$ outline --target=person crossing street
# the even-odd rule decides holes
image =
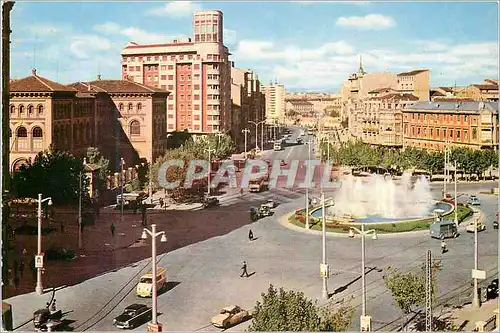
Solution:
[[[447,251],[447,245],[443,239],[441,242],[441,246],[442,254],[446,253]]]
[[[241,269],[242,269],[242,275],[241,273],[240,277],[247,277],[248,279],[249,275],[247,269],[247,265],[246,261],[243,261],[243,265]]]

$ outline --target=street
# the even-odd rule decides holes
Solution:
[[[181,228],[182,220],[170,221],[168,217],[154,219],[159,231],[166,231],[169,243],[158,248],[158,266],[166,269],[170,289],[158,296],[159,320],[166,331],[211,330],[210,319],[224,306],[235,304],[250,310],[272,282],[277,287],[302,290],[309,298],[320,299],[322,282],[319,272],[321,257],[321,237],[285,228],[278,220],[290,212],[304,207],[304,190],[297,191],[277,188],[261,193],[236,194],[221,199],[221,208],[193,212],[199,216],[196,222],[184,221],[187,227]],[[366,258],[367,314],[373,317],[373,330],[378,329],[402,316],[400,311],[394,308],[392,297],[383,284],[383,273],[368,267],[384,270],[389,267],[413,268],[423,264],[427,249],[432,249],[434,258],[441,259],[442,269],[438,274],[438,294],[444,295],[461,285],[469,283],[473,261],[473,234],[462,232],[459,238],[447,240],[449,252],[441,256],[439,240],[431,239],[426,231],[401,235],[379,235],[379,240],[366,242]],[[60,290],[56,294],[58,308],[68,313],[67,318],[76,321],[71,325],[75,331],[90,330],[109,331],[116,330],[111,321],[132,303],[152,304],[150,299],[139,299],[135,294],[135,286],[141,273],[150,269],[150,259],[144,259],[137,263]],[[327,237],[327,256],[332,275],[328,282],[331,302],[355,296],[351,302],[357,309],[352,328],[359,329],[361,247],[359,238]],[[479,234],[479,267],[484,270],[497,265],[497,231],[491,226],[497,210],[497,197],[478,194],[491,188],[490,184],[460,184],[458,191],[462,193],[477,194],[481,201],[487,229]],[[39,296],[31,293],[14,297],[7,300],[13,306],[14,328],[31,318],[33,311],[44,306],[50,295]],[[216,219],[227,232],[214,233],[209,237],[200,237],[198,241],[191,241],[180,247],[175,247],[171,244],[183,244],[182,238],[187,239],[204,221],[204,216],[219,213]],[[281,203],[273,216],[251,223],[248,219],[248,206],[255,206],[271,198]],[[278,152],[268,152],[264,159],[305,160],[308,154],[307,145],[297,145]],[[248,262],[249,278],[240,278],[242,261]],[[431,184],[435,199],[440,198],[442,184]],[[247,237],[250,227],[258,240],[250,242]],[[18,330],[33,330],[33,324],[29,323]],[[150,239],[147,246],[135,251],[150,252]],[[246,328],[246,323],[231,329],[240,331]],[[462,195],[458,202],[466,202],[468,195]],[[170,233],[174,226],[183,232]],[[142,325],[136,330],[145,330],[146,326]],[[318,194],[320,189],[313,189],[314,193]]]

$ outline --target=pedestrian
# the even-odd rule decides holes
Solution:
[[[111,233],[114,238],[115,232],[116,227],[115,226],[113,222],[110,227]]]
[[[240,277],[244,277],[244,276],[248,278],[249,276],[247,269],[247,265],[246,261],[243,261],[243,265],[241,269],[242,269],[242,275],[241,273]]]
[[[21,261],[19,265],[19,274],[21,278],[23,275],[24,270],[25,266],[25,265],[24,261]]]
[[[241,188],[240,191],[240,195],[243,196],[244,192],[243,188]]]
[[[252,230],[250,228],[248,235],[249,240],[252,241],[253,241],[254,237]]]
[[[442,255],[443,254],[446,252],[447,252],[447,245],[443,239],[441,242]]]
[[[161,210],[162,209],[164,208],[164,202],[163,198],[160,198],[159,201]]]

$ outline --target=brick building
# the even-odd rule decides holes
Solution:
[[[51,145],[55,148],[67,151],[77,156],[83,156],[88,147],[97,147],[103,155],[110,159],[112,165],[118,165],[119,158],[124,157],[127,166],[134,166],[142,158],[151,161],[165,151],[166,125],[166,103],[169,93],[163,90],[124,80],[98,80],[90,82],[80,82],[69,85],[63,85],[39,76],[34,69],[31,76],[11,81],[9,113],[10,119],[10,152],[11,170],[15,169]]]
[[[175,39],[171,42],[163,44],[141,45],[131,42],[122,50],[122,72],[123,78],[129,77],[135,81],[149,86],[158,87],[172,92],[168,100],[168,112],[167,125],[168,131],[180,131],[187,130],[192,133],[208,133],[231,130],[231,67],[228,48],[223,44],[223,14],[219,11],[201,11],[195,13],[193,17],[193,24],[194,38]]]
[[[419,102],[403,109],[403,119],[404,147],[415,147],[438,150],[444,149],[445,142],[450,139],[452,146],[461,146],[476,149],[495,148],[498,144],[498,104],[493,102]]]

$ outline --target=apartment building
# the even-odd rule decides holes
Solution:
[[[402,109],[418,101],[418,97],[412,94],[403,93],[389,88],[381,88],[369,92],[369,97],[362,102],[357,110],[353,115],[352,128],[354,135],[366,143],[377,145],[396,147],[401,147],[403,144],[403,137],[402,130],[403,126],[402,117]]]
[[[233,63],[231,70],[231,88],[232,110],[232,131],[235,142],[237,146],[243,147],[244,143],[244,133],[241,131],[246,128],[252,130],[254,126],[250,126],[249,121],[258,122],[257,119],[263,119],[265,112],[265,96],[260,90],[261,85],[257,75],[251,70],[247,69],[235,68]],[[255,133],[247,134],[247,144],[252,147],[255,143]]]
[[[286,102],[285,112],[287,116],[289,116],[293,117],[297,115],[300,115],[304,117],[312,117],[315,115],[315,111],[314,104],[311,102],[307,100],[303,99],[287,99]]]
[[[265,112],[266,124],[272,124],[283,123],[285,116],[285,86],[276,82],[272,82],[268,85],[262,85],[261,90],[264,94],[266,103]]]
[[[458,97],[471,99],[475,101],[498,101],[499,92],[498,91],[498,81],[490,79],[485,79],[482,84],[473,84],[466,87],[458,92],[457,95]]]
[[[403,93],[413,94],[413,95],[417,96],[419,101],[430,101],[430,87],[429,83],[430,79],[430,71],[427,69],[419,69],[397,74],[397,84],[398,82],[397,90]]]
[[[292,106],[287,102],[300,101],[306,101],[312,104],[314,112],[322,114],[325,109],[336,109],[340,114],[341,104],[341,94],[319,93],[306,93],[302,92],[296,93],[287,92],[285,95],[285,100],[287,105],[286,110],[289,110],[289,106]]]
[[[167,107],[167,131],[188,131],[195,134],[203,134],[231,130],[231,65],[229,61],[229,51],[223,42],[223,13],[219,10],[195,12],[192,21],[193,26],[194,38],[178,38],[168,43],[162,44],[139,45],[130,41],[122,51],[122,72],[123,78],[131,78],[136,82],[170,91]]]
[[[461,146],[476,149],[495,149],[498,144],[498,103],[492,102],[419,102],[403,109],[403,119],[404,147],[416,147],[436,150],[440,150],[444,149],[445,142],[449,140],[452,146]]]
[[[110,160],[111,164],[117,166],[120,158],[124,158],[127,166],[135,166],[142,158],[151,162],[165,150],[166,128],[166,104],[169,93],[163,89],[149,87],[141,84],[123,80],[98,80],[90,82],[79,82],[69,85],[63,85],[37,75],[35,69],[30,76],[10,82],[10,152],[11,170],[15,170],[51,145],[55,148],[67,151],[77,156],[84,156],[88,147],[96,147]]]

